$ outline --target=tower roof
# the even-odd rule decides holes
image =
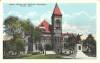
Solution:
[[[62,15],[60,10],[57,4],[56,3],[53,13],[55,15]]]

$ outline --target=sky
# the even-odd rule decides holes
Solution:
[[[59,3],[58,5],[61,11],[62,15],[62,30],[65,34],[65,32],[74,33],[80,33],[84,35],[86,35],[91,34],[96,35],[96,4],[94,3],[82,3],[84,4],[80,3]],[[51,25],[51,16],[53,12],[55,5],[56,4],[52,4],[48,3],[50,4],[23,4],[25,5],[17,4],[4,4],[3,9],[4,7],[4,19],[5,19],[9,16],[17,16],[22,19],[30,19],[31,22],[36,26],[38,26],[44,19],[48,21]]]

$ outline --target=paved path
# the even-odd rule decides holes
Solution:
[[[80,53],[70,55],[68,56],[62,56],[62,58],[69,59],[96,59],[96,57],[89,57],[83,53],[79,52]]]
[[[57,54],[53,51],[46,51],[46,54]]]

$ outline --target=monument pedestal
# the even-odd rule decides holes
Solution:
[[[76,54],[75,52],[75,58],[84,58],[89,57],[83,53],[82,50],[82,44],[76,44],[75,50]]]

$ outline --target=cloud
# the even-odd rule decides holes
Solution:
[[[32,19],[36,16],[37,13],[35,12],[31,12],[24,14],[19,13],[21,12],[14,11],[9,11],[7,15],[7,17],[10,16],[18,16],[20,18],[25,19],[29,19],[27,18]]]
[[[95,31],[95,26],[96,16],[92,15],[91,15],[88,13],[84,11],[76,12],[71,14],[67,14],[62,11],[64,10],[61,10],[63,15],[62,24],[62,31],[65,32],[77,33],[81,33],[86,35],[92,33],[96,34],[95,33],[96,29]],[[37,23],[41,23],[39,22],[45,19],[50,23],[51,21],[51,16],[52,12],[50,10],[46,12],[42,15],[41,16],[40,21]]]
[[[22,16],[19,12],[15,11],[9,11],[7,15],[7,17],[10,16],[15,16],[22,17]]]
[[[85,26],[78,26],[65,23],[65,24],[62,25],[62,31],[65,32],[75,33],[79,33],[86,34],[86,35],[91,33],[95,33],[96,30],[94,29],[93,28],[91,25]],[[92,32],[92,30],[93,30],[93,31]]]
[[[38,26],[41,22],[42,21],[36,20],[32,20],[31,23],[32,21],[33,25]]]
[[[85,32],[89,32],[88,31],[86,28],[88,27],[80,27],[73,25],[72,25],[65,23],[67,24],[63,24],[62,27],[63,32],[67,32],[74,33],[80,33],[84,34]]]
[[[63,14],[63,19],[69,22],[70,23],[77,24],[75,25],[80,24],[82,23],[80,22],[85,22],[83,23],[88,22],[92,20],[96,21],[93,19],[96,19],[96,16],[95,15],[91,15],[88,13],[84,11],[79,11],[81,12],[75,12],[70,14],[66,13]]]
[[[53,13],[50,10],[44,13],[42,15],[40,15],[40,18],[35,20],[33,19],[32,22],[35,26],[38,26],[44,19],[49,22],[48,23],[50,23],[51,24],[51,14]],[[35,17],[36,17],[36,16]],[[34,17],[33,17],[34,18]]]
[[[67,14],[63,12],[64,16],[67,17],[76,17],[82,15],[84,15],[88,17],[88,18],[92,18],[92,16],[88,13],[84,11],[79,11],[81,12],[76,12],[69,14]]]
[[[37,13],[35,12],[31,12],[27,13],[25,17],[28,18],[32,19],[37,16]]]
[[[50,10],[41,15],[40,19],[41,21],[45,19],[51,24],[51,19],[52,11]]]
[[[63,31],[64,32],[69,32],[76,33],[89,34],[90,33],[95,34],[96,32],[96,16],[95,15],[91,15],[88,13],[84,11],[79,11],[81,12],[76,12],[71,14],[67,14],[65,13],[64,12],[62,21],[63,25],[62,23]]]

